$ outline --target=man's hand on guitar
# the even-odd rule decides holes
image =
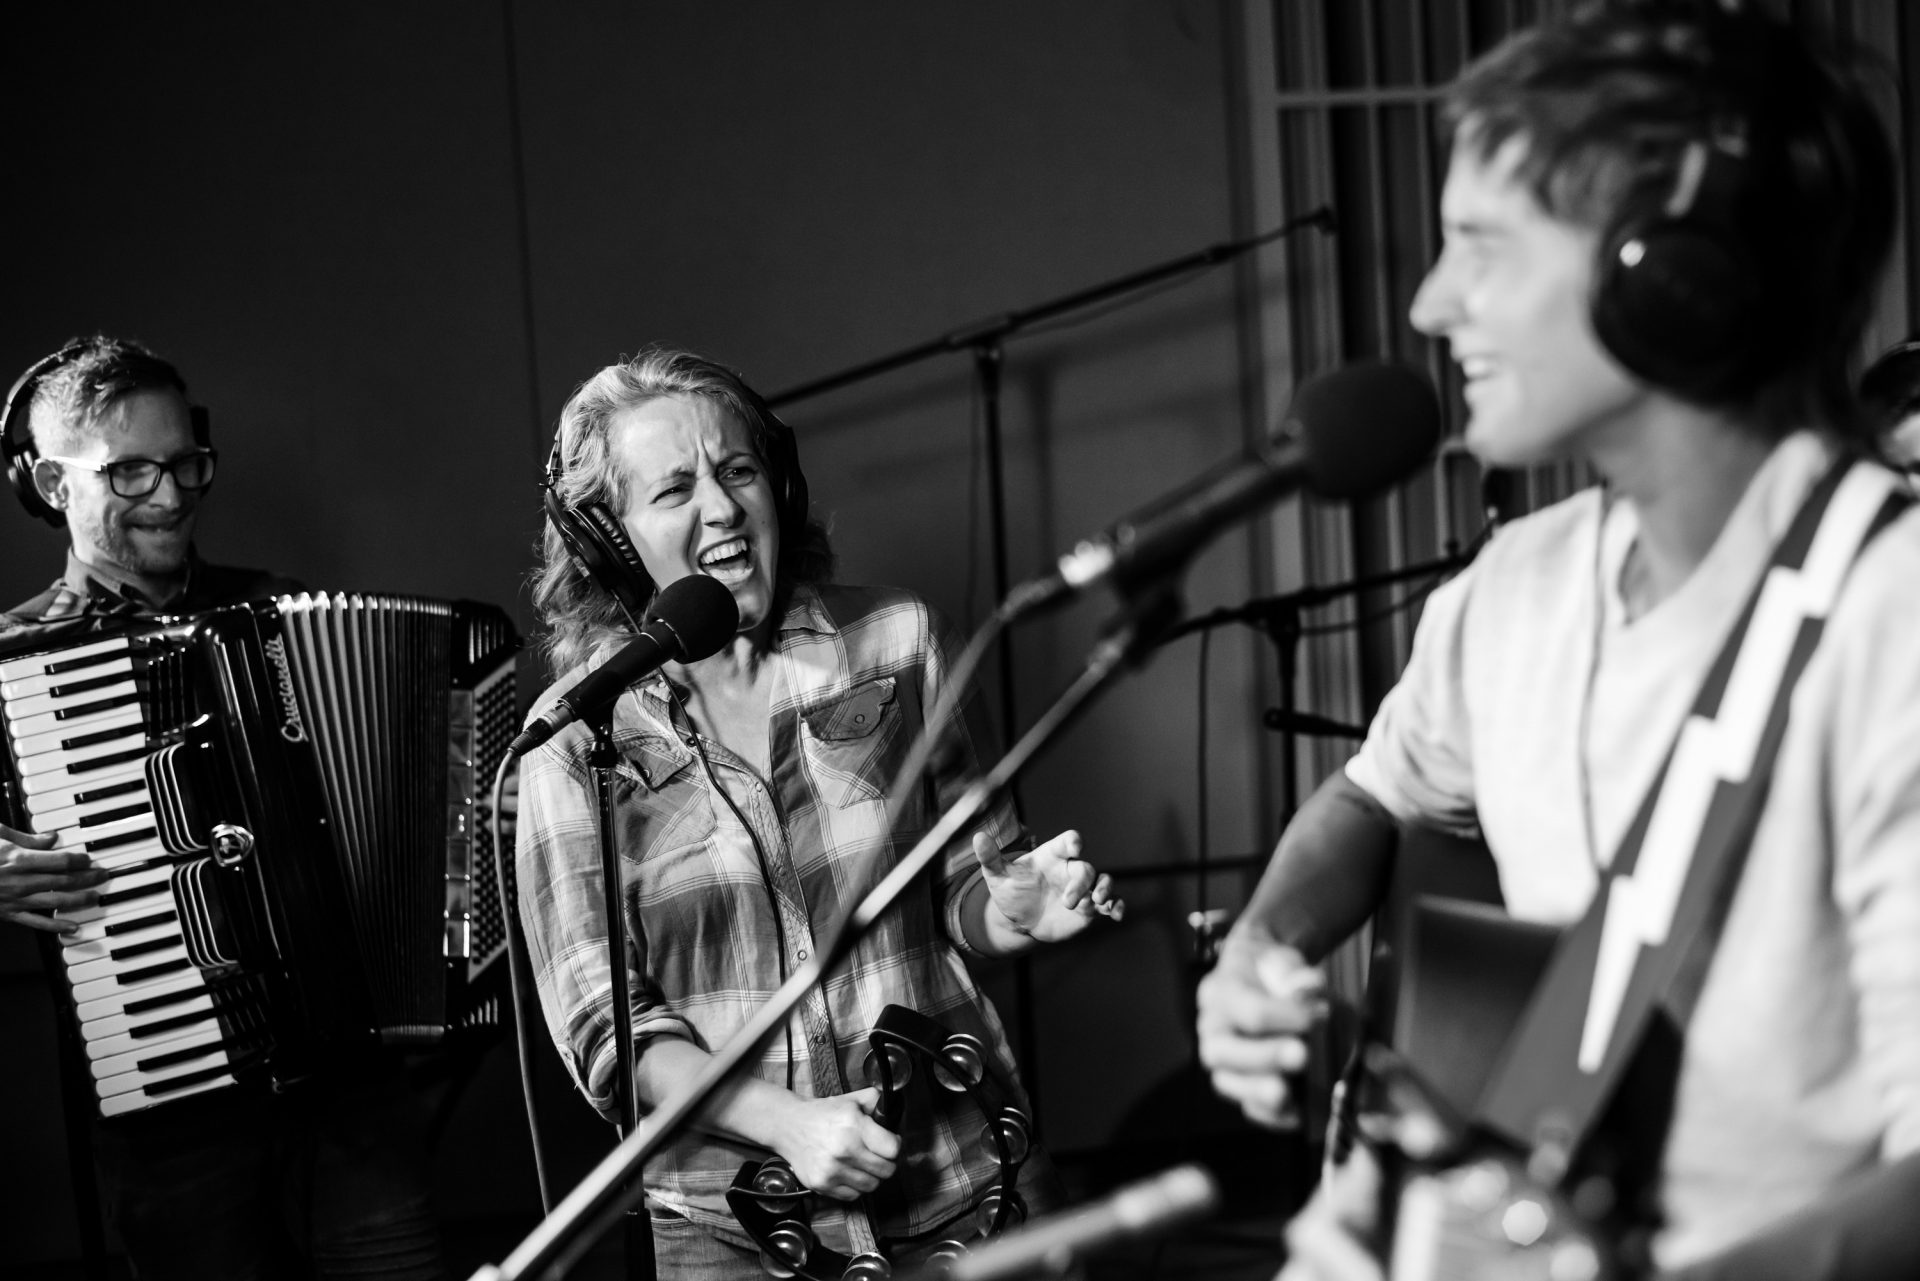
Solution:
[[[1197,1029],[1200,1058],[1210,1073],[1215,1090],[1238,1104],[1251,1120],[1277,1129],[1299,1124],[1288,1076],[1305,1068],[1309,1052],[1302,1037],[1325,1014],[1324,977],[1294,949],[1257,934],[1234,933],[1222,948],[1218,963],[1199,985]]]

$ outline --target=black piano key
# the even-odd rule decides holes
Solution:
[[[202,1010],[176,1015],[128,1029],[128,1034],[136,1039],[147,1038],[181,1027],[212,1021],[216,1018],[215,1012]]]
[[[139,983],[192,968],[190,962],[183,957],[115,976],[117,983],[123,986]]]
[[[42,693],[55,698],[63,698],[116,684],[128,682],[134,679],[131,672],[117,672],[58,685],[50,686]]]
[[[137,736],[144,740],[145,728],[139,725],[122,725],[62,740],[61,747],[62,751],[71,751],[80,750],[105,743]]]
[[[109,949],[108,958],[115,961],[130,960],[162,950],[179,946],[179,938],[170,937]]]
[[[61,675],[71,671],[78,671],[116,661],[127,656],[129,650],[125,648],[102,651],[49,663],[40,669],[40,674],[46,676]]]
[[[147,754],[144,739],[144,732],[135,727],[123,727],[112,731],[104,731],[99,734],[81,737],[70,742],[91,744],[88,740],[105,741],[110,738],[120,738],[135,732],[140,733],[143,741],[141,745],[130,750],[106,754],[69,763],[64,769],[69,775],[85,773],[95,769],[138,759]]]
[[[101,893],[99,900],[100,905],[107,906],[169,890],[170,886],[164,881]],[[169,862],[163,855],[158,857],[114,870],[116,875],[130,874],[165,864]]]
[[[135,778],[116,784],[75,793],[73,800],[75,804],[86,804],[120,795],[144,791],[147,785],[144,778]]]
[[[88,853],[108,850],[154,838],[157,834],[155,828],[147,827],[84,843],[81,848]]]
[[[188,988],[182,990],[165,993],[150,997],[127,1002],[122,1011],[129,1017],[165,1008],[167,1006],[184,1002],[206,994],[206,989]]]
[[[142,1087],[140,1092],[149,1097],[158,1098],[230,1073],[231,1069],[228,1065],[218,1065]]]
[[[177,920],[177,913],[171,909],[107,926],[103,933],[108,937],[132,932]]]
[[[138,703],[140,695],[136,692],[56,710],[53,714],[56,721],[63,721]]]
[[[217,1041],[212,1043],[197,1045],[172,1051],[162,1052],[136,1062],[134,1069],[145,1072],[156,1071],[180,1063],[203,1057],[211,1053],[217,1052],[222,1048]]]
[[[80,819],[77,826],[81,828],[99,826],[153,812],[151,803],[143,800],[138,803],[89,815]]]

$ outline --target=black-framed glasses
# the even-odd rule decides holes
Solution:
[[[105,475],[113,494],[123,498],[142,498],[157,490],[163,474],[170,474],[176,486],[183,491],[201,491],[211,484],[216,470],[217,450],[205,446],[167,461],[139,458],[121,459],[98,463],[48,455],[41,460],[76,467]]]

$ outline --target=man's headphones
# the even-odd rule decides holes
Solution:
[[[76,340],[35,362],[14,383],[8,393],[0,429],[0,455],[4,456],[8,481],[27,513],[58,528],[66,525],[65,513],[48,503],[36,486],[34,474],[39,458],[29,427],[31,408],[36,390],[45,378],[69,362],[95,349],[96,343]],[[205,407],[188,404],[193,439],[197,448],[208,448],[210,443],[210,419]]]
[[[547,518],[581,571],[603,590],[610,593],[637,627],[656,588],[618,515],[601,502],[572,506],[562,501],[557,490],[565,469],[561,439],[557,435],[543,475],[543,504]],[[782,555],[790,554],[805,534],[810,499],[807,482],[801,470],[793,432],[758,395],[742,387],[749,410],[757,413],[765,427],[763,443],[770,456],[762,459],[774,484]]]
[[[1748,161],[1744,135],[1724,131],[1711,139],[1691,141],[1683,150],[1672,187],[1627,197],[1602,239],[1589,307],[1595,334],[1618,362],[1639,378],[1686,397],[1710,401],[1738,389],[1753,372],[1773,320],[1756,253],[1735,215]]]

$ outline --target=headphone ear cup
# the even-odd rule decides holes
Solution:
[[[783,470],[784,480],[781,501],[781,533],[783,541],[790,546],[796,546],[804,535],[810,508],[810,497],[808,483],[799,465],[797,454],[792,448],[789,437],[788,460]]]
[[[567,507],[550,487],[545,490],[544,503],[547,516],[578,565],[593,582],[614,597],[637,627],[655,588],[622,524],[601,503],[590,504],[578,509]]]
[[[28,426],[34,391],[42,377],[81,351],[81,345],[70,344],[36,362],[16,380],[8,393],[3,419],[0,423],[0,452],[4,452],[8,481],[25,510],[31,515],[56,527],[65,527],[65,513],[50,504],[38,490],[34,475],[38,457]]]
[[[1714,228],[1698,222],[1657,220],[1650,224],[1630,225],[1610,240],[1599,260],[1591,309],[1594,331],[1610,353],[1631,372],[1646,381],[1685,395],[1712,394],[1749,366],[1762,331],[1764,297],[1750,265]]]
[[[30,442],[24,442],[16,447],[10,433],[5,441],[7,478],[22,506],[30,515],[57,527],[63,527],[66,522],[63,512],[48,502],[38,490],[34,474],[38,457]]]

